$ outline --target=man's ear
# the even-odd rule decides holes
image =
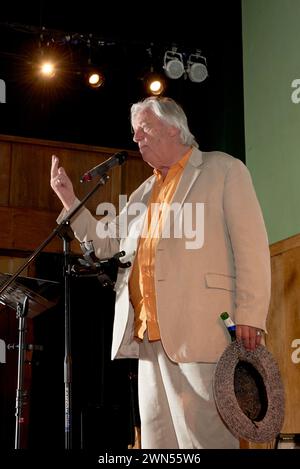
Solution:
[[[174,126],[170,126],[168,131],[169,135],[173,137],[178,135],[180,131],[180,129],[179,128]]]

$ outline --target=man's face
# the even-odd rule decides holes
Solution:
[[[133,140],[138,144],[140,152],[145,162],[146,162],[151,166],[158,169],[171,166],[173,164],[172,157],[172,150],[170,153],[170,146],[172,142],[174,145],[174,137],[178,134],[178,130],[174,127],[167,124],[157,117],[150,109],[146,109],[135,115],[132,122],[134,133]]]

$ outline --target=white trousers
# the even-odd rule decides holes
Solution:
[[[206,363],[175,363],[168,358],[162,346],[161,341],[149,342],[146,337],[140,345],[139,374],[139,403],[141,422],[141,440],[143,449],[186,449],[239,448],[239,442],[229,431],[223,423],[217,411],[213,397],[212,380],[216,364]]]

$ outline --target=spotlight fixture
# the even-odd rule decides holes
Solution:
[[[87,76],[87,83],[89,87],[94,88],[98,88],[104,85],[105,79],[104,75],[100,70],[92,69],[88,71]]]
[[[88,64],[86,78],[87,83],[89,87],[94,89],[103,86],[105,81],[105,77],[103,73],[98,67],[93,65],[92,57],[91,40],[92,36],[91,34],[87,43],[88,51]]]
[[[203,81],[207,78],[208,74],[207,67],[207,62],[205,57],[201,55],[201,51],[196,50],[196,53],[190,55],[187,62],[187,72],[190,80],[193,82],[199,83]]]
[[[39,71],[42,76],[46,78],[51,78],[55,76],[56,72],[55,64],[54,63],[49,61],[44,61],[46,62],[41,63],[39,67]]]
[[[165,90],[166,86],[166,82],[164,78],[161,74],[150,71],[144,78],[144,82],[147,94],[158,96],[162,94]]]
[[[149,58],[150,66],[150,70],[144,75],[142,79],[144,83],[145,90],[148,95],[152,95],[157,96],[162,95],[165,90],[166,86],[166,82],[165,78],[163,74],[156,71],[153,61],[153,43],[151,43],[147,51]]]
[[[182,53],[177,52],[177,48],[174,48],[170,51],[166,51],[164,57],[164,63],[163,67],[167,76],[172,79],[178,79],[184,74],[185,70]]]

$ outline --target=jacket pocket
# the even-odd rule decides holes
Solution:
[[[206,273],[205,276],[206,287],[209,288],[215,288],[222,289],[230,291],[234,291],[235,289],[235,277],[224,274],[212,273]]]

